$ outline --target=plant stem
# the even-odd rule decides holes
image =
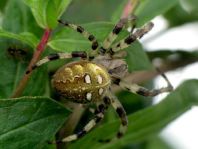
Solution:
[[[49,38],[52,31],[53,30],[46,28],[48,29],[45,29],[44,33],[39,43],[36,48],[36,51],[35,51],[33,56],[27,68],[27,70],[30,70],[33,65],[39,60],[41,55],[45,48]],[[25,88],[26,85],[30,77],[31,73],[31,72],[28,74],[24,74],[23,78],[20,80],[19,84],[11,97],[14,98],[19,97],[22,93]]]
[[[129,15],[133,15],[135,11],[135,10],[137,7],[140,1],[138,0],[129,0],[125,7],[124,8],[121,18],[127,18]]]

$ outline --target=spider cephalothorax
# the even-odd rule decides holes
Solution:
[[[57,70],[53,77],[52,82],[53,87],[55,88],[57,92],[66,98],[78,103],[95,103],[97,106],[96,110],[94,111],[95,117],[91,120],[88,123],[82,130],[75,134],[69,136],[61,140],[54,142],[69,142],[77,139],[81,137],[91,130],[97,123],[101,121],[104,116],[104,113],[110,104],[114,108],[121,120],[121,124],[118,132],[117,133],[116,138],[121,138],[126,131],[127,127],[127,118],[126,113],[124,109],[118,99],[114,95],[111,91],[111,85],[114,84],[118,85],[122,88],[136,94],[139,94],[145,96],[154,96],[161,93],[171,91],[172,87],[170,83],[164,74],[161,74],[167,82],[168,86],[160,89],[149,90],[136,84],[127,82],[123,79],[126,73],[128,73],[127,69],[127,65],[125,61],[121,58],[115,55],[121,50],[127,47],[137,39],[141,37],[152,29],[153,24],[150,22],[141,28],[136,30],[132,32],[125,38],[121,40],[114,44],[113,43],[119,33],[128,20],[128,18],[124,18],[119,21],[115,26],[112,31],[107,37],[101,45],[98,42],[94,36],[86,31],[83,27],[74,24],[68,23],[58,22],[65,26],[70,28],[80,33],[92,43],[91,50],[90,52],[80,51],[74,51],[71,53],[60,53],[52,54],[46,57],[39,61],[29,70],[25,73],[30,73],[34,69],[42,65],[43,64],[53,60],[72,58],[78,57],[82,59],[68,64],[67,64]]]
[[[108,73],[112,75],[113,76],[117,76],[122,77],[126,76],[126,75],[128,72],[128,68],[127,64],[124,59],[119,57],[120,58],[113,58],[108,55],[104,55],[106,56],[98,56],[92,60],[94,61],[92,62],[96,62],[94,63],[99,64],[105,67],[106,68],[108,68]]]

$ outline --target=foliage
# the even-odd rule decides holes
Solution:
[[[112,29],[115,23],[120,17],[127,2],[127,0],[122,1],[118,0],[101,1],[95,0],[75,0],[71,2],[71,0],[10,0],[0,2],[1,19],[0,38],[0,59],[1,63],[0,70],[1,75],[0,80],[0,124],[0,148],[12,149],[45,148],[56,148],[55,145],[48,145],[47,141],[52,140],[69,115],[69,111],[59,103],[54,100],[56,96],[51,90],[50,85],[50,75],[54,70],[49,68],[50,64],[41,67],[32,74],[21,97],[15,98],[11,98],[11,96],[18,86],[18,84],[23,76],[26,69],[31,58],[24,56],[14,57],[8,53],[7,48],[14,46],[26,51],[31,57],[35,52],[45,29],[51,28],[53,32],[47,44],[47,48],[43,54],[45,55],[51,52],[69,52],[79,50],[90,50],[90,44],[88,41],[72,30],[58,26],[57,21],[60,17],[64,20],[80,24],[95,36],[101,43]],[[121,139],[117,141],[109,143],[99,143],[98,140],[102,138],[110,138],[114,136],[119,124],[117,120],[114,120],[114,115],[109,114],[107,119],[100,126],[78,141],[71,143],[67,148],[98,148],[102,149],[111,148],[134,148],[139,145],[142,148],[154,148],[164,141],[154,142],[152,138],[160,139],[156,135],[167,125],[194,105],[197,105],[198,94],[196,91],[198,88],[198,80],[188,80],[182,84],[173,92],[168,95],[163,101],[156,105],[145,108],[146,102],[142,97],[124,92],[119,93],[119,98],[122,99],[123,104],[127,111],[129,119],[129,128],[126,135]],[[196,21],[198,16],[195,16],[197,1],[193,0],[189,1],[189,5],[193,6],[191,10],[185,10],[178,0],[141,0],[134,13],[137,17],[137,26],[141,26],[152,19],[156,16],[163,15],[169,23],[169,28],[176,27],[188,22]],[[173,54],[168,48],[164,54],[161,50],[149,54],[149,58],[140,42],[136,42],[126,50],[128,53],[126,60],[129,66],[130,72],[140,70],[152,70],[152,65],[149,59],[154,59],[154,55],[163,59]],[[189,59],[193,58],[193,62],[197,60],[198,55],[187,51],[182,53],[185,58]],[[118,40],[126,36],[127,32],[125,29],[121,34]],[[142,145],[142,143],[148,143],[148,146]],[[62,64],[58,62],[56,68]],[[183,12],[181,17],[178,12]],[[189,12],[194,15],[188,15]],[[134,107],[135,111],[131,110]]]
[[[1,148],[42,148],[47,145],[46,140],[49,140],[54,137],[55,133],[61,126],[68,115],[69,112],[62,106],[48,98],[44,97],[23,97],[15,99],[2,99],[0,102],[0,109],[1,113],[0,118],[3,122],[0,129],[1,131],[0,140],[0,144]]]

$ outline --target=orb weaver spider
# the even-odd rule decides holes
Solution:
[[[101,45],[100,46],[98,42],[94,35],[93,35],[88,32],[81,26],[58,20],[59,23],[78,32],[87,39],[91,42],[91,51],[88,53],[84,51],[74,51],[71,53],[60,53],[52,54],[42,59],[35,64],[31,69],[26,72],[28,74],[34,69],[48,62],[60,59],[76,58],[77,57],[82,59],[75,62],[69,63],[65,65],[58,69],[54,75],[52,80],[52,84],[56,91],[66,98],[74,102],[83,104],[94,103],[96,104],[96,108],[94,112],[95,117],[88,122],[81,131],[75,134],[70,135],[58,141],[54,141],[53,143],[68,142],[76,140],[83,136],[87,133],[98,123],[103,119],[105,112],[110,105],[114,108],[118,115],[121,121],[120,127],[115,138],[114,139],[120,138],[123,136],[127,129],[128,122],[126,113],[122,105],[115,95],[111,92],[111,85],[115,84],[128,91],[137,94],[144,96],[154,96],[164,92],[170,92],[173,88],[166,76],[163,74],[161,74],[167,83],[167,87],[156,89],[150,90],[133,83],[126,82],[123,78],[128,71],[126,62],[120,57],[116,57],[116,53],[123,49],[128,47],[132,43],[139,38],[140,39],[141,37],[152,29],[153,25],[151,22],[148,23],[141,28],[137,29],[133,31],[125,38],[113,44],[114,41],[123,28],[127,21],[131,21],[135,20],[133,16],[129,18],[124,18],[119,21]]]

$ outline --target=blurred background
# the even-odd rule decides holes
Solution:
[[[143,46],[150,51],[154,51],[160,49],[171,49],[176,50],[178,49],[186,51],[192,51],[198,49],[198,22],[187,22],[183,24],[178,27],[174,27],[167,30],[169,23],[163,16],[160,16],[155,18],[152,22],[154,22],[155,26],[153,30],[143,40]],[[161,136],[169,143],[170,143],[173,148],[178,149],[198,149],[198,140],[197,142],[198,134],[198,107],[194,106],[191,110],[188,111],[181,116],[170,124],[162,131]],[[194,63],[189,65],[186,67],[178,69],[172,73],[171,71],[166,74],[175,88],[179,86],[182,82],[189,79],[198,78],[198,63]],[[157,77],[155,80],[156,87],[161,85],[165,82],[161,77]],[[158,95],[154,100],[154,104],[155,104],[162,100],[166,95]],[[195,15],[198,15],[196,12]]]

